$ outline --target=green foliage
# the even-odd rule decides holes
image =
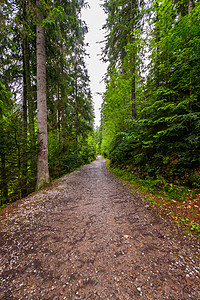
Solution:
[[[110,159],[112,164],[124,166],[129,165],[136,176],[148,180],[154,180],[163,186],[169,191],[171,182],[179,187],[180,184],[192,187],[199,188],[200,146],[200,96],[199,92],[200,80],[199,74],[200,60],[200,33],[200,26],[199,19],[200,5],[197,1],[189,15],[186,10],[188,5],[178,2],[177,6],[173,1],[163,0],[154,2],[145,10],[143,6],[141,10],[149,24],[149,28],[146,23],[147,31],[140,32],[139,28],[142,20],[137,12],[133,16],[137,22],[137,26],[134,32],[132,41],[123,40],[126,45],[123,49],[112,30],[108,34],[106,49],[106,54],[110,60],[114,57],[118,57],[118,53],[123,50],[123,59],[119,58],[115,62],[112,72],[108,72],[108,77],[102,112],[102,123],[101,128],[102,134],[101,153]],[[131,111],[133,103],[132,101],[133,79],[135,80],[135,93],[136,119],[132,120]],[[108,17],[106,28],[116,28],[119,20],[115,19],[116,24],[111,23],[112,13],[107,9]],[[118,7],[118,2],[108,1],[105,7]],[[119,49],[114,49],[111,42],[113,38],[116,38],[115,43]],[[146,70],[144,68],[147,55],[149,62]],[[129,22],[129,31],[131,25]]]
[[[94,159],[95,161],[96,155],[96,146],[95,137],[93,135],[89,135],[87,139],[85,140],[81,146],[81,148],[79,152],[80,159],[82,164],[91,163]]]
[[[10,113],[4,116],[0,123],[0,166],[1,170],[0,185],[1,189],[0,202],[0,206],[5,205],[14,201],[34,191],[36,178],[33,175],[30,168],[31,162],[31,158],[37,151],[37,147],[31,148],[30,140],[27,141],[27,146],[26,153],[22,152],[23,146],[22,123],[20,111],[13,112],[8,112]],[[28,171],[26,174],[26,180],[24,181],[22,170],[22,166],[24,159],[24,153],[26,156],[26,162]]]
[[[73,171],[82,165],[92,162],[96,157],[96,144],[93,135],[89,135],[87,139],[83,139],[77,143],[75,139],[68,140],[64,152],[62,146],[59,142],[57,137],[57,133],[52,133],[48,135],[49,155],[49,165],[50,175],[52,179],[58,178],[63,175]]]

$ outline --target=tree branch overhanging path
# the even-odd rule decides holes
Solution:
[[[198,244],[182,235],[166,221],[159,216],[153,211],[146,210],[144,200],[140,194],[133,194],[128,187],[115,178],[107,169],[103,158],[98,156],[97,160],[58,180],[52,185],[8,207],[1,212],[2,216],[0,226],[1,230],[0,299],[200,299],[199,289]]]

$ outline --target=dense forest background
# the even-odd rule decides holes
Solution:
[[[87,26],[81,19],[81,9],[87,5],[84,0],[36,0],[2,0],[0,4],[0,176],[0,206],[25,196],[49,181],[49,173],[52,180],[94,159],[97,151],[110,159],[111,165],[116,165],[127,169],[139,178],[156,180],[158,186],[171,185],[175,186],[184,185],[193,188],[200,188],[200,80],[199,72],[200,66],[200,3],[196,0],[104,0],[102,6],[107,16],[106,23],[103,27],[106,33],[102,59],[109,63],[106,78],[106,91],[103,97],[101,125],[94,135],[93,123],[94,119],[91,92],[89,86],[89,79],[84,60],[86,53],[84,37],[87,32]],[[39,173],[43,169],[43,161],[47,176],[44,181]]]
[[[102,110],[102,123],[97,133],[99,146],[103,155],[111,160],[111,165],[127,169],[138,177],[148,180],[152,179],[159,186],[187,186],[191,188],[200,188],[200,72],[200,1],[184,0],[157,0],[153,1],[133,0],[110,0],[104,2],[104,9],[107,15],[107,20],[104,27],[107,33],[103,59],[109,63],[108,71],[106,77],[106,90]]]
[[[71,0],[45,1],[23,0],[3,0],[0,4],[0,119],[0,206],[25,196],[35,190],[37,179],[37,171],[40,167],[37,163],[38,152],[48,153],[47,160],[51,179],[59,177],[85,163],[89,162],[95,158],[95,146],[93,134],[93,108],[88,76],[84,61],[86,50],[84,43],[84,37],[87,31],[87,27],[80,17],[81,10],[86,4],[82,1]],[[43,104],[48,107],[36,108],[39,102],[38,87],[40,78],[37,77],[42,65],[38,60],[43,55],[45,62],[46,81],[40,91],[46,90],[45,100]],[[44,145],[42,134],[37,124],[39,110],[42,112],[40,123],[47,118],[48,148]],[[39,34],[45,30],[45,49],[39,49],[42,43],[38,38],[44,38]]]

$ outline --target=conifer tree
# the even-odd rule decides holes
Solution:
[[[43,16],[41,9],[41,4],[40,0],[37,0],[36,3],[38,23],[36,27],[36,44],[37,66],[37,116],[38,128],[39,132],[38,137],[39,148],[37,162],[37,189],[50,181],[49,175],[48,162],[48,153],[47,130],[47,102],[46,95],[46,60],[45,37],[45,29],[42,25]]]

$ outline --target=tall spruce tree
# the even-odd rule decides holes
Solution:
[[[38,138],[39,148],[37,162],[37,189],[45,184],[50,182],[48,163],[48,153],[47,130],[47,110],[46,87],[46,58],[45,35],[45,29],[42,25],[43,17],[41,8],[42,8],[40,0],[36,0],[37,15],[38,23],[36,27],[36,45],[37,67],[37,121],[39,133],[38,134]]]

